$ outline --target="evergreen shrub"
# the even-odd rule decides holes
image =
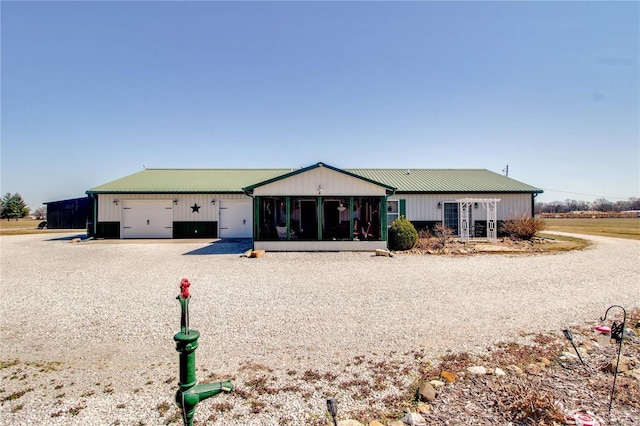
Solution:
[[[418,240],[418,233],[413,224],[409,220],[404,217],[400,217],[392,222],[392,224],[389,230],[389,249],[396,251],[403,251],[412,249],[416,244]]]

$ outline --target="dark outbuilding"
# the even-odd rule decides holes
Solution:
[[[89,202],[87,197],[82,198],[70,199],[44,203],[47,207],[47,229],[87,229],[87,219],[89,216]]]

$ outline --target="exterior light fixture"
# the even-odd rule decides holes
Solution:
[[[116,206],[117,205],[119,204],[119,200],[118,199],[114,199],[113,202]]]
[[[318,187],[318,194],[322,194],[323,190],[320,184]]]
[[[439,209],[443,208],[442,207],[442,203],[440,202],[438,202],[437,207]]]
[[[345,211],[346,209],[346,208],[343,203],[340,203],[338,207],[337,208],[338,211],[341,212]]]
[[[178,201],[178,199],[176,198],[174,199],[173,200],[173,204],[176,205],[177,205]]]
[[[476,201],[474,204],[474,208],[477,209],[478,208],[478,204]]]
[[[211,202],[214,206],[216,202],[216,200],[214,199],[212,199]]]

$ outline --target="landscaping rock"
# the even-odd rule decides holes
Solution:
[[[618,373],[623,373],[631,370],[632,363],[632,359],[628,357],[624,356],[620,356],[619,365],[618,364],[617,354],[613,359],[604,369],[604,370],[609,372],[614,373],[616,369],[616,365],[618,365],[617,369]]]
[[[505,376],[506,374],[506,372],[500,368],[496,367],[494,372],[496,376]]]
[[[436,392],[434,388],[430,383],[425,381],[421,384],[419,389],[418,391],[419,395],[423,401],[433,401],[435,398]]]
[[[427,414],[430,412],[431,408],[432,407],[428,404],[423,403],[419,403],[416,408],[416,411],[421,414]]]
[[[444,382],[437,380],[431,380],[429,383],[437,390],[444,386],[445,384]]]
[[[523,370],[519,367],[515,365],[510,365],[506,367],[508,370],[513,372],[518,375],[520,375],[524,374]]]
[[[551,362],[548,358],[544,357],[539,357],[537,360],[538,363],[540,363],[545,366],[548,366]]]
[[[262,257],[266,254],[265,250],[253,250],[251,253],[251,258],[258,258]]]
[[[346,420],[341,420],[337,422],[337,425],[340,426],[365,426],[364,424],[358,421],[352,419],[348,419]]]
[[[525,371],[526,369],[527,374],[536,375],[540,375],[542,370],[542,369],[539,365],[532,363],[527,365]]]
[[[458,379],[459,379],[459,376],[455,373],[454,372],[442,371],[440,375],[441,375],[441,377],[445,379],[447,382],[452,383]]]
[[[403,423],[407,425],[418,426],[425,426],[427,425],[426,421],[420,414],[416,413],[407,413],[403,419]]]
[[[472,366],[467,368],[467,371],[472,374],[477,375],[483,375],[487,374],[487,370],[485,367],[481,366]]]

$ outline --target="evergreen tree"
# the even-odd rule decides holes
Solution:
[[[8,219],[6,220],[23,218],[28,215],[29,211],[28,207],[24,201],[21,195],[17,193],[13,194],[7,192],[2,199],[1,211],[0,215],[2,219]]]

